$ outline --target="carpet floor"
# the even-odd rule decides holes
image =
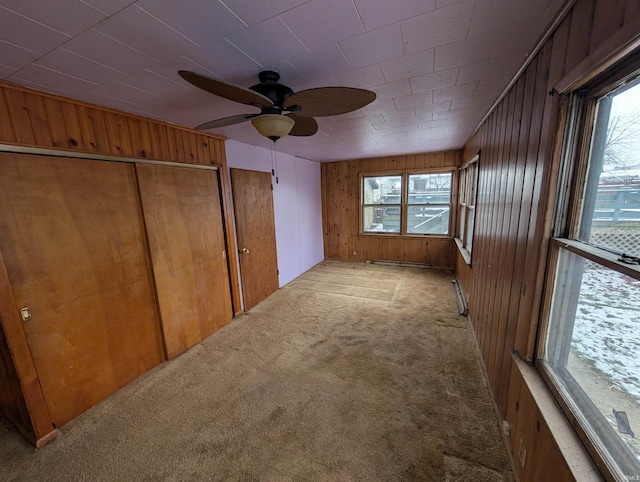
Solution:
[[[512,474],[476,352],[468,320],[458,314],[451,273],[434,270],[324,261],[178,358],[152,370],[62,428],[56,440],[37,451],[0,418],[0,481],[127,481],[133,480],[206,481],[513,481]]]

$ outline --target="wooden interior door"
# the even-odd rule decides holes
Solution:
[[[49,411],[55,426],[61,426],[162,361],[163,353],[158,314],[134,169],[130,164],[77,159],[67,159],[22,154],[0,153],[0,245],[18,310],[27,306],[32,317],[23,326]]]
[[[142,164],[136,166],[145,218],[157,291],[166,349],[168,358],[172,359],[199,342],[230,321],[233,315],[225,243],[224,227],[221,210],[217,171],[189,168]]]
[[[279,288],[272,186],[270,173],[238,169],[231,169],[231,180],[239,254],[244,309],[248,311]]]

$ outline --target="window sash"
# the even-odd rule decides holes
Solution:
[[[585,324],[584,310],[590,311],[590,302],[586,294],[589,284],[582,285],[586,280],[586,269],[579,263],[594,262],[601,266],[603,280],[608,280],[607,271],[615,278],[619,273],[636,281],[640,280],[640,268],[620,261],[620,254],[578,240],[587,238],[584,211],[592,209],[599,181],[593,177],[601,160],[593,160],[594,150],[602,149],[602,134],[604,114],[598,103],[607,107],[606,96],[613,94],[623,81],[619,70],[607,79],[601,76],[591,88],[572,93],[565,104],[567,122],[564,133],[562,157],[558,161],[561,175],[555,200],[555,218],[547,263],[543,307],[538,327],[538,345],[535,362],[550,389],[600,470],[609,479],[621,479],[638,474],[639,461],[629,447],[612,427],[611,412],[598,407],[598,397],[591,397],[576,379],[566,365],[569,349],[574,337],[574,320],[581,319]],[[617,291],[609,297],[598,295],[605,300],[604,305],[612,309],[620,308],[619,297],[624,296],[622,291]],[[574,280],[564,272],[562,263],[568,263],[567,253],[571,253],[575,268]],[[636,317],[627,313],[620,319],[627,323],[636,323]],[[625,71],[627,86],[635,81],[629,71]],[[590,335],[580,335],[578,330],[575,335],[579,344]],[[597,334],[601,332],[596,321],[590,321]],[[600,358],[587,354],[585,359],[595,362]],[[636,367],[622,359],[622,367]],[[561,301],[564,305],[563,311],[555,305]],[[609,354],[611,349],[607,348],[603,353]],[[631,283],[634,294],[637,288]]]
[[[457,211],[458,221],[456,236],[461,242],[462,247],[471,253],[473,242],[473,229],[475,222],[475,208],[478,177],[478,169],[479,153],[467,163],[464,167],[460,169],[459,186],[458,213]]]
[[[412,236],[442,236],[451,237],[453,219],[452,212],[455,197],[454,186],[455,177],[454,172],[455,168],[449,168],[442,168],[419,170],[411,170],[399,172],[365,173],[360,174],[360,187],[361,191],[360,202],[360,234],[371,235]],[[409,176],[426,175],[443,175],[447,173],[450,177],[449,184],[449,202],[409,202]],[[440,206],[447,208],[448,220],[445,233],[423,233],[410,231],[408,224],[410,211],[419,208],[436,208]],[[364,202],[365,198],[365,184],[368,178],[401,177],[401,190],[400,203],[389,204]],[[372,229],[367,224],[372,217],[366,210],[376,208],[400,208],[399,229],[394,230]]]

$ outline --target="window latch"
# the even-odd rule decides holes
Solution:
[[[640,258],[623,254],[618,260],[619,261],[626,264],[633,265],[640,265]]]

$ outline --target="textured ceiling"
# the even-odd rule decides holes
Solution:
[[[460,148],[524,61],[541,34],[563,4],[563,0],[97,0],[0,0],[0,78],[14,83],[189,127],[221,117],[258,111],[253,107],[237,104],[197,89],[177,76],[177,70],[190,70],[246,87],[256,84],[258,71],[269,69],[279,71],[282,82],[295,90],[336,85],[366,88],[377,92],[377,100],[362,109],[342,116],[318,118],[319,130],[314,137],[285,137],[277,142],[277,151],[321,161]],[[211,131],[237,141],[268,148],[271,141],[262,138],[248,122]]]

